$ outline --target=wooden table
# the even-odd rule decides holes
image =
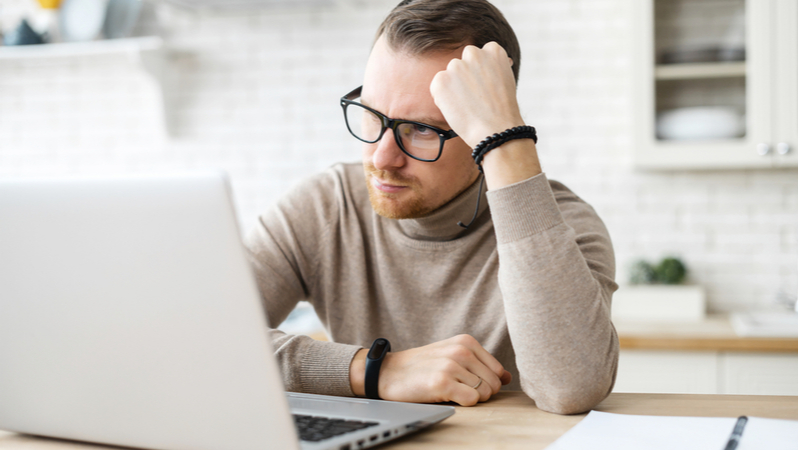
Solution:
[[[380,447],[384,449],[543,449],[579,422],[586,414],[565,416],[542,412],[523,392],[501,392],[488,402],[474,407],[458,407],[455,415],[426,430]],[[741,415],[798,420],[798,397],[705,395],[647,394],[631,394],[613,393],[595,409],[599,411],[627,414],[687,416],[724,417],[736,417]],[[24,436],[0,431],[0,450],[97,450],[114,447],[102,446]]]

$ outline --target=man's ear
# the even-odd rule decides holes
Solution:
[[[509,58],[510,64],[513,68],[514,62],[513,60],[510,56]]]

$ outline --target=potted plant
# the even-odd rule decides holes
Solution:
[[[639,260],[631,266],[629,284],[623,286],[612,296],[612,319],[617,320],[679,322],[702,321],[705,317],[705,293],[701,286],[684,284],[688,271],[684,263],[678,257],[667,257],[654,265],[644,260]]]

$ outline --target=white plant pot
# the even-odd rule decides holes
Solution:
[[[701,286],[689,285],[637,285],[633,286],[621,286],[619,290],[612,295],[612,320],[618,321],[686,322],[696,322],[704,320],[706,308],[704,291]]]

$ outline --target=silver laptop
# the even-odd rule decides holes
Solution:
[[[192,175],[0,180],[0,429],[36,435],[141,448],[171,450],[358,449],[376,445],[440,421],[455,413],[452,407],[285,393],[266,331],[266,322],[257,288],[242,245],[226,179],[222,174],[209,173]],[[334,417],[334,422],[315,426],[333,437],[312,436],[313,441],[299,440],[295,422],[319,422],[321,416]]]

